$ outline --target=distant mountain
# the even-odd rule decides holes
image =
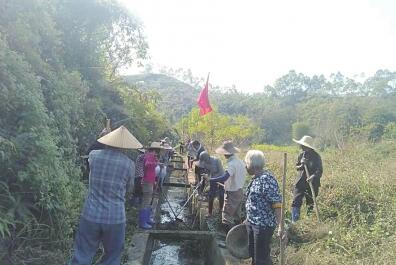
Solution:
[[[139,75],[130,75],[124,77],[127,82],[136,86],[141,89],[153,90],[159,93],[162,99],[159,109],[161,112],[165,113],[171,122],[176,122],[183,116],[189,113],[192,107],[196,106],[196,100],[199,94],[199,90],[190,85],[163,74],[141,74]]]

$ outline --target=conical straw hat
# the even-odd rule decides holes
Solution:
[[[106,145],[118,148],[131,149],[135,149],[142,148],[143,146],[128,130],[128,129],[123,126],[120,126],[119,128],[98,139],[98,143],[99,142]]]
[[[312,137],[307,135],[303,136],[300,140],[293,139],[293,141],[301,145],[308,147],[312,149],[315,149],[315,147],[313,147],[313,141],[314,141]]]

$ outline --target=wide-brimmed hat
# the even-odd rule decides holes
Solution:
[[[316,149],[313,145],[313,141],[314,141],[312,137],[307,135],[303,136],[300,140],[293,139],[293,141],[299,144],[307,147],[312,149]]]
[[[220,147],[215,150],[215,151],[217,154],[230,155],[241,152],[240,151],[240,149],[234,146],[233,142],[231,141],[225,141]]]
[[[245,259],[249,258],[249,252],[248,235],[247,228],[245,224],[241,224],[234,226],[228,233],[226,237],[226,246],[230,253],[234,256],[238,258]]]
[[[160,142],[152,142],[148,148],[149,149],[163,149],[163,147]]]
[[[166,150],[173,150],[173,148],[167,143],[163,144],[162,147]]]
[[[128,129],[123,126],[120,126],[120,127],[98,139],[98,143],[99,142],[108,146],[119,148],[128,149],[135,149],[142,148],[143,146],[128,130]]]

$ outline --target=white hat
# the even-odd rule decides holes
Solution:
[[[240,151],[240,149],[234,146],[232,142],[233,141],[225,141],[220,147],[215,150],[215,151],[217,154],[230,155],[241,152]]]
[[[118,148],[131,149],[135,149],[142,148],[143,146],[128,130],[128,129],[123,126],[120,126],[120,127],[98,139],[98,143],[99,142],[106,145]]]
[[[162,147],[166,150],[173,150],[173,148],[167,143],[163,144]]]
[[[315,147],[313,147],[313,141],[314,141],[312,137],[307,135],[303,136],[300,140],[297,140],[293,139],[293,141],[301,145],[308,147],[312,149],[315,149]]]
[[[149,145],[148,149],[163,149],[163,147],[160,142],[152,142],[150,146]]]

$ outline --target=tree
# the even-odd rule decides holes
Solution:
[[[310,135],[311,133],[311,131],[309,125],[303,122],[295,122],[297,123],[293,123],[292,127],[293,137],[295,139],[299,139],[303,137],[305,135]]]
[[[194,107],[187,117],[182,118],[177,126],[184,137],[191,139],[197,139],[203,142],[212,150],[226,140],[233,140],[238,145],[248,145],[254,141],[257,136],[265,133],[261,130],[247,117],[240,115],[233,117],[219,113],[216,110],[202,117],[199,114],[199,109]]]

